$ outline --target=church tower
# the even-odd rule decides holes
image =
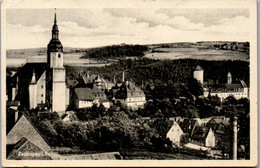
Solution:
[[[52,38],[49,43],[47,47],[47,68],[46,72],[47,76],[46,81],[46,101],[47,105],[52,112],[64,112],[66,109],[66,94],[65,73],[65,69],[63,65],[63,47],[59,39],[59,33],[56,16],[56,11],[55,13],[54,20],[54,24],[52,28]]]

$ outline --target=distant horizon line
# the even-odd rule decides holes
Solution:
[[[250,42],[248,41],[232,41],[221,40],[217,41],[204,41],[188,42],[189,41],[183,42],[172,42],[158,43],[142,44],[125,43],[115,44],[105,45],[93,47],[62,47],[64,48],[79,49],[88,49],[95,48],[104,47],[116,45],[124,45],[122,44],[127,45],[155,45],[170,44],[186,43],[192,43],[207,42],[237,42],[241,43]],[[47,47],[35,47],[31,48],[6,48],[6,50],[20,50],[33,49],[46,48],[47,50]]]

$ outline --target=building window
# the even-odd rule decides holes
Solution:
[[[41,85],[41,89],[43,89],[43,87],[45,86]]]
[[[41,104],[43,104],[43,101],[41,101]]]
[[[43,97],[43,94],[41,94],[41,97]]]
[[[58,54],[58,58],[62,57],[60,56],[62,55]]]

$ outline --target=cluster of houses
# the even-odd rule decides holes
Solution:
[[[207,151],[211,152],[210,151],[212,150],[216,152],[217,150],[220,155],[224,154],[222,150],[220,144],[223,139],[230,124],[230,119],[223,116],[214,116],[216,117],[202,118],[204,119],[196,118],[191,119],[178,117],[171,118],[169,119],[173,121],[173,123],[166,136],[166,138],[169,138],[172,143],[174,147],[184,147],[196,150]]]
[[[123,70],[122,81],[117,83],[115,80],[112,82],[103,78],[98,74],[93,74],[81,75],[82,79],[81,82],[77,81],[72,81],[66,78],[66,70],[63,65],[63,47],[59,39],[59,32],[56,17],[56,13],[52,30],[52,38],[49,43],[47,49],[47,63],[43,62],[39,63],[27,63],[16,72],[13,72],[7,79],[7,92],[6,90],[7,108],[11,107],[16,110],[20,104],[23,108],[30,109],[34,109],[39,108],[48,112],[57,112],[61,116],[67,111],[68,107],[77,108],[85,108],[90,107],[94,104],[100,105],[102,103],[107,109],[112,104],[120,102],[130,108],[136,108],[143,107],[146,101],[144,92],[142,91],[140,87],[136,86],[134,82],[125,80],[124,73]],[[73,83],[73,88],[69,87],[71,83]]]
[[[122,73],[122,82],[117,82],[114,77],[114,81],[112,82],[103,78],[98,75],[87,73],[87,75],[82,74],[83,83],[78,84],[71,88],[71,106],[75,108],[85,108],[90,107],[94,104],[100,105],[102,103],[105,108],[109,108],[111,104],[115,104],[119,102],[129,108],[135,109],[143,107],[146,101],[145,95],[143,91],[140,87],[136,86],[134,82],[125,80],[124,70]]]

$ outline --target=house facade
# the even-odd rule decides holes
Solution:
[[[216,146],[216,142],[215,135],[211,128],[199,126],[199,127],[196,128],[192,136],[191,135],[191,140],[193,143],[197,143],[199,145],[203,145],[207,147],[214,147]]]
[[[184,133],[181,128],[178,124],[178,123],[174,121],[172,126],[168,132],[166,136],[166,138],[169,138],[173,145],[179,146],[180,145],[181,137]]]
[[[98,88],[90,88],[84,87],[82,88],[74,88],[72,95],[73,106],[76,108],[86,108],[91,107],[95,104],[99,105],[98,106],[102,103],[106,109],[110,107],[110,103],[107,98],[105,92]]]
[[[134,83],[130,81],[125,81],[127,82],[123,82],[121,86],[118,89],[115,95],[115,100],[116,102],[120,102],[125,105],[129,108],[135,109],[139,108],[143,108],[145,103],[146,103],[146,98],[144,93],[141,88],[137,87]]]

